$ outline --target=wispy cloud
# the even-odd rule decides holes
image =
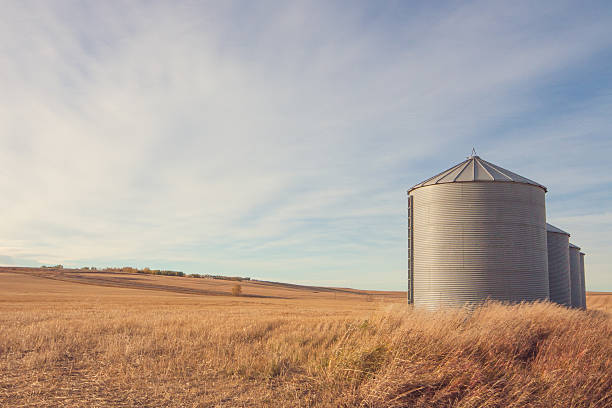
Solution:
[[[549,186],[549,214],[567,222],[588,252],[589,284],[599,289],[612,289],[606,264],[610,259],[610,234],[598,223],[583,231],[572,219],[581,214],[609,214],[611,126],[606,117],[612,106],[612,29],[612,9],[605,3],[582,8],[570,3],[430,3],[347,4],[328,2],[229,2],[215,3],[183,2],[172,6],[164,2],[4,2],[0,7],[0,167],[1,187],[0,254],[17,263],[128,264],[170,267],[191,272],[233,273],[287,281],[346,282],[346,286],[403,289],[405,264],[405,189],[462,159],[474,144],[484,157]],[[588,236],[599,236],[597,246]]]

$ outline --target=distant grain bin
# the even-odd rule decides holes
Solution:
[[[585,253],[581,252],[580,253],[580,271],[581,293],[581,307],[586,310],[586,293],[585,278],[585,274],[584,261]]]
[[[566,232],[550,224],[546,224],[547,232],[548,270],[550,300],[557,303],[568,306],[572,306],[571,299],[570,268],[569,253],[569,234]]]
[[[580,247],[570,243],[569,245],[570,267],[571,295],[571,306],[577,308],[581,307],[582,303],[582,288],[581,279],[580,256]]]
[[[546,187],[474,156],[411,188],[408,193],[408,299],[417,307],[435,308],[443,306],[459,306],[479,303],[489,299],[503,301],[532,301],[549,299],[549,294],[545,199]]]

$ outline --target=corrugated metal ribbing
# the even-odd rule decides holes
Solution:
[[[547,236],[548,262],[549,292],[550,300],[557,303],[568,306],[572,306],[571,299],[570,270],[569,259],[569,236],[564,234],[548,231]]]
[[[585,309],[586,309],[586,292],[585,279],[584,258],[585,254],[581,252],[580,253],[580,271],[581,293],[581,307]]]
[[[576,308],[581,307],[582,303],[582,288],[580,274],[581,276],[580,265],[580,255],[579,248],[569,246],[570,264],[570,270],[571,292],[571,305]]]
[[[523,301],[546,300],[549,296],[547,244],[545,224],[545,193],[542,188],[529,184],[502,182],[458,182],[420,187],[410,191],[413,198],[413,281],[414,304],[418,307],[436,308],[442,306],[460,306],[490,299],[504,301]]]
[[[413,303],[413,256],[413,252],[412,221],[413,214],[412,209],[412,196],[408,196],[408,215],[407,219],[408,223],[407,228],[408,226],[408,276],[407,295],[408,303],[411,304]]]

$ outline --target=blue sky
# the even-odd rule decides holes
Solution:
[[[47,264],[154,267],[201,273],[236,275],[299,283],[404,290],[406,273],[406,189],[464,159],[475,146],[481,157],[547,186],[547,220],[572,234],[572,241],[585,249],[588,290],[612,290],[612,6],[607,2],[285,2],[143,2],[9,1],[0,3],[0,264],[23,265]]]

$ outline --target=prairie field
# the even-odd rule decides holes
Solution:
[[[406,306],[404,293],[300,286],[256,281],[232,281],[184,277],[24,268],[0,268],[0,406],[5,407],[339,407],[553,407],[612,407],[612,293],[588,293],[588,311],[571,310],[548,303],[511,305],[491,304],[472,310],[418,311]],[[231,296],[237,284],[241,289],[241,296]]]

